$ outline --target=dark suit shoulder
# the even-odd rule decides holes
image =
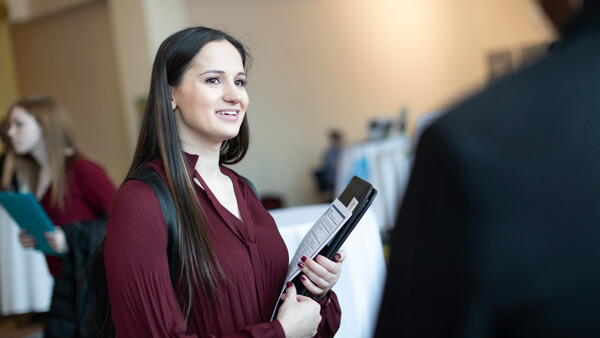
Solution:
[[[502,80],[462,103],[438,120],[438,129],[453,139],[465,138],[469,143],[477,140],[499,142],[517,142],[524,136],[533,137],[530,131],[534,128],[539,131],[536,136],[547,140],[552,134],[559,138],[574,129],[585,129],[587,125],[600,125],[600,94],[600,29],[595,29],[564,43],[559,49],[536,64]]]

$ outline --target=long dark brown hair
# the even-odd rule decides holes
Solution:
[[[160,159],[164,165],[167,181],[176,209],[178,224],[180,266],[178,287],[186,320],[190,313],[193,296],[197,292],[205,304],[211,304],[217,297],[217,283],[225,278],[216,256],[214,248],[208,233],[208,227],[187,168],[185,155],[182,150],[174,112],[171,103],[171,89],[179,85],[193,58],[209,42],[227,40],[237,49],[241,56],[244,68],[247,69],[249,56],[243,44],[224,32],[206,27],[193,27],[178,32],[170,36],[160,45],[153,64],[150,87],[136,151],[129,173],[133,172],[139,168],[156,159]],[[235,138],[223,142],[220,153],[219,163],[232,164],[239,162],[247,153],[249,142],[249,128],[246,114],[238,134]]]

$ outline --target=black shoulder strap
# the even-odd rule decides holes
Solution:
[[[82,337],[111,337],[115,336],[114,326],[106,280],[104,258],[105,237],[92,253],[80,274],[77,287],[77,309],[79,332]],[[133,179],[142,181],[151,187],[158,198],[167,227],[168,237],[168,243],[167,252],[169,264],[169,271],[172,284],[175,290],[179,266],[178,243],[178,231],[176,211],[170,191],[160,175],[154,170],[144,166],[128,176],[126,180]]]
[[[177,275],[179,267],[178,238],[178,230],[176,210],[170,191],[161,176],[153,169],[146,166],[142,166],[128,176],[126,180],[133,179],[142,181],[151,187],[159,200],[163,215],[165,219],[168,233],[168,245],[167,250],[169,265],[169,269],[172,285],[176,288]]]
[[[163,214],[166,222],[168,234],[168,244],[167,251],[169,263],[169,268],[172,285],[176,288],[177,275],[179,267],[178,236],[178,230],[176,210],[170,191],[161,176],[156,171],[151,168],[146,166],[142,166],[130,174],[126,180],[133,179],[143,181],[151,187],[155,193],[160,203]],[[258,197],[257,190],[251,181],[244,177],[243,178]]]
[[[258,193],[258,192],[255,186],[249,179],[245,177],[240,175],[246,182],[257,197],[259,196]]]

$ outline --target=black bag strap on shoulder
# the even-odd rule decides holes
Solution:
[[[257,189],[253,183],[247,178],[243,176],[241,176],[251,189],[256,196],[259,197],[259,195]]]
[[[178,242],[178,230],[176,209],[169,189],[160,175],[154,170],[146,166],[141,166],[126,179],[133,179],[143,181],[151,187],[158,198],[167,227],[168,237],[168,242],[167,251],[169,264],[169,268],[172,285],[175,287],[179,265]]]
[[[81,337],[112,337],[115,333],[107,286],[104,261],[104,251],[105,237],[91,255],[79,274],[77,289],[77,325]],[[151,187],[158,198],[167,227],[168,237],[167,255],[168,255],[170,277],[174,288],[176,282],[179,265],[178,244],[178,232],[176,211],[172,197],[166,184],[158,173],[149,167],[143,166],[128,176],[127,180],[133,179],[143,181]]]

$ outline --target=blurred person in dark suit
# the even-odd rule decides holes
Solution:
[[[600,0],[539,0],[540,4],[561,36],[561,42],[546,58],[514,75],[499,81],[480,94],[453,109],[426,130],[419,141],[412,174],[393,235],[389,270],[375,337],[600,337],[600,169]]]

